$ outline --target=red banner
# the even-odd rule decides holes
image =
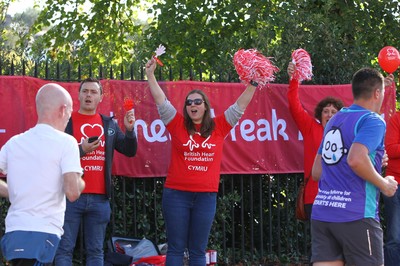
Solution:
[[[224,153],[221,170],[221,174],[230,174],[291,173],[303,171],[303,146],[302,137],[290,115],[286,96],[288,84],[270,84],[262,88],[257,89],[253,99],[242,118],[228,136],[224,145]],[[114,159],[114,174],[132,177],[159,177],[166,176],[170,153],[170,137],[160,119],[146,81],[134,81],[102,80],[105,97],[97,110],[106,115],[114,115],[123,130],[122,119],[124,112],[123,103],[125,96],[133,99],[137,122],[135,128],[138,138],[138,152],[134,158],[127,158],[117,152]],[[0,147],[12,136],[22,132],[35,125],[37,119],[35,107],[35,96],[38,89],[49,81],[29,77],[13,76],[0,76],[0,102],[3,110],[0,114]],[[159,82],[167,96],[180,113],[183,108],[184,98],[189,91],[195,88],[202,89],[209,96],[215,115],[223,113],[238,97],[244,89],[244,85],[236,83],[225,83],[182,81],[175,82]],[[352,102],[352,96],[350,85],[300,85],[300,98],[305,108],[312,114],[315,106],[320,99],[329,95],[341,98],[348,107]],[[395,87],[386,88],[386,97],[382,110],[387,118],[395,111]],[[69,91],[74,101],[74,110],[79,109],[78,94],[79,82],[67,83],[57,82]]]

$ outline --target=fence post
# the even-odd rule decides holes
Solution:
[[[25,76],[26,74],[25,64],[25,60],[22,60],[22,75]]]
[[[57,62],[56,67],[56,80],[59,81],[60,81],[60,66],[59,62]]]
[[[121,66],[120,72],[121,70],[120,76],[120,80],[124,80],[124,68],[122,63]]]
[[[14,62],[12,59],[11,64],[11,75],[14,76]]]
[[[130,68],[130,79],[133,80],[134,80],[134,65],[135,64],[131,63]]]
[[[110,66],[110,79],[114,79],[113,74],[113,68],[114,67]]]
[[[48,60],[46,60],[45,69],[45,79],[48,79],[49,75],[48,71],[49,72]]]
[[[67,63],[67,80],[70,81],[71,79],[71,65],[68,61]]]
[[[93,77],[92,66],[92,65],[90,62],[89,69],[89,77]]]
[[[162,71],[161,67],[159,68],[158,69],[159,76],[158,79],[160,81],[162,81]]]
[[[81,81],[81,65],[79,61],[78,66],[78,81]]]
[[[101,64],[99,67],[99,79],[102,79],[103,77],[103,67]]]
[[[37,78],[38,76],[38,63],[39,62],[35,61],[34,70],[34,77]]]

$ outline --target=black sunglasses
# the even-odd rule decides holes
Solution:
[[[198,98],[193,100],[192,99],[188,99],[185,101],[185,105],[187,106],[191,106],[193,102],[195,105],[201,105],[204,101],[202,99]]]

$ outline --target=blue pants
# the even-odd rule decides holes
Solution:
[[[74,202],[67,201],[64,228],[64,234],[61,239],[59,247],[56,253],[55,262],[56,266],[72,266],[73,253],[82,218],[85,247],[87,256],[86,261],[86,266],[102,266],[104,263],[104,258],[103,245],[105,237],[106,229],[110,219],[111,210],[109,201],[105,195],[87,194],[82,194],[79,199]]]
[[[163,213],[166,225],[167,239],[168,246],[166,260],[166,266],[176,266],[183,265],[183,259],[186,248],[189,253],[189,266],[206,266],[206,260],[205,255],[209,236],[216,209],[216,199],[217,193],[201,192],[188,192],[164,188],[162,202]]]
[[[386,223],[386,227],[384,251],[384,258],[385,266],[396,266],[400,265],[400,193],[398,189],[393,197],[387,197],[383,195],[384,205],[384,218]]]

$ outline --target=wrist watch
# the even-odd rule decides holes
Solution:
[[[258,83],[252,80],[251,79],[250,83],[252,86],[257,87],[258,85]]]

